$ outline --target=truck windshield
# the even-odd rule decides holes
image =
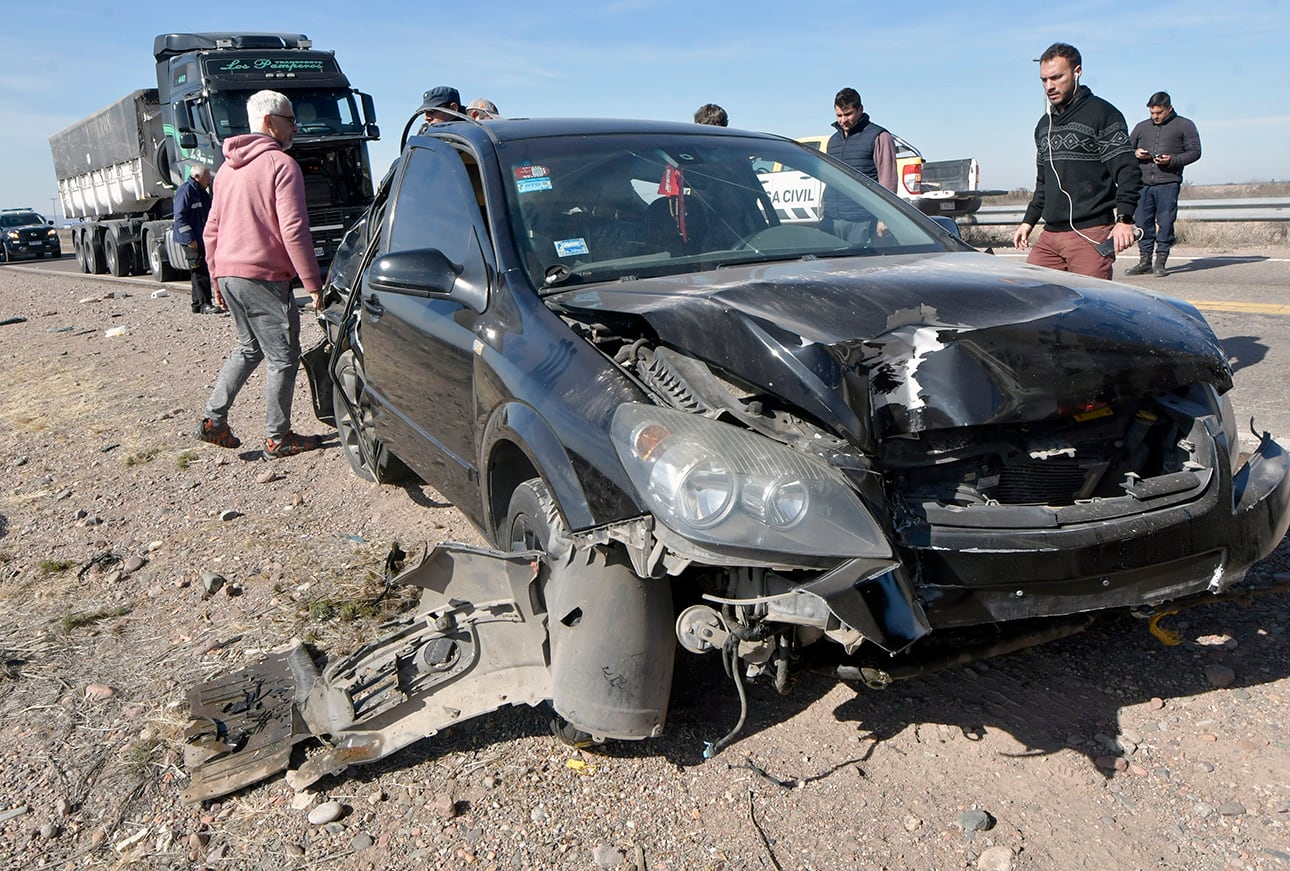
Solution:
[[[504,171],[511,218],[536,287],[708,271],[739,264],[823,257],[851,257],[943,251],[954,244],[890,194],[816,153],[793,142],[719,135],[670,133],[653,135],[610,135],[522,140],[507,145]]]
[[[335,89],[284,89],[283,93],[291,100],[300,137],[336,134],[361,134],[364,127],[353,95],[350,91]],[[253,92],[223,92],[213,95],[209,101],[214,134],[221,140],[229,136],[251,132],[247,119],[246,100]]]

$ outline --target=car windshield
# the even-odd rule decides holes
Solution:
[[[596,135],[573,138],[542,138],[509,143],[505,153],[510,216],[531,277],[537,287],[697,272],[766,261],[944,251],[952,242],[900,204],[896,197],[838,167],[815,151],[788,141],[723,135],[721,134]]]
[[[0,215],[0,226],[12,228],[45,224],[44,218],[35,212],[26,211],[28,212],[11,212]]]

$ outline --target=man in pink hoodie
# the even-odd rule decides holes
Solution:
[[[195,434],[198,439],[232,449],[241,445],[227,424],[227,415],[241,387],[262,360],[266,360],[266,437],[264,458],[289,456],[321,447],[321,436],[297,436],[290,427],[293,394],[300,353],[300,317],[290,281],[298,276],[317,309],[321,307],[321,280],[310,231],[301,168],[287,153],[297,129],[290,101],[281,93],[265,90],[252,95],[246,104],[252,133],[228,138],[223,144],[224,164],[216,175],[211,208],[203,236],[216,299],[228,308],[238,332],[238,343],[223,366]]]

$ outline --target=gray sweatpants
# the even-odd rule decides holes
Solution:
[[[206,406],[205,416],[217,424],[224,422],[239,391],[262,360],[266,360],[265,396],[266,408],[266,436],[277,441],[289,430],[295,380],[300,356],[300,314],[288,281],[267,281],[236,277],[218,278],[220,289],[238,333],[238,343],[225,362]]]

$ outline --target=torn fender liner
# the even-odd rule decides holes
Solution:
[[[197,801],[219,796],[270,776],[288,767],[293,744],[309,736],[294,706],[296,686],[290,662],[304,660],[312,670],[313,665],[301,642],[296,642],[284,649],[278,650],[261,663],[194,687],[188,695],[192,719],[185,731],[185,766],[192,780],[182,795],[184,801]]]
[[[390,631],[380,639],[329,665],[321,675],[303,644],[295,642],[256,665],[200,685],[189,692],[192,720],[186,732],[185,764],[192,780],[182,799],[198,801],[221,796],[287,769],[295,743],[316,736],[328,744],[287,776],[294,789],[302,789],[325,775],[341,773],[348,765],[375,761],[439,730],[512,704],[536,705],[552,697],[545,614],[538,591],[545,570],[536,552],[505,553],[456,544],[442,544],[394,582],[424,590],[416,612],[387,626]]]

